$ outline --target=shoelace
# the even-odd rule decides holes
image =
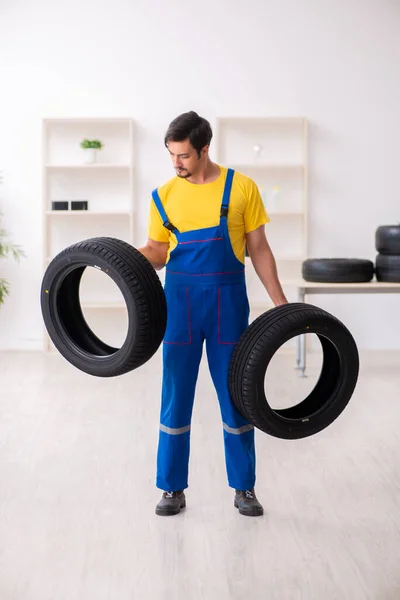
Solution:
[[[165,494],[165,497],[169,499],[174,497],[174,492],[167,491]]]
[[[246,498],[250,499],[254,499],[254,496],[250,490],[246,490],[245,492]]]

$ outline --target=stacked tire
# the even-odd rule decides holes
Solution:
[[[376,257],[375,268],[376,280],[386,282],[400,282],[400,224],[396,225],[387,225],[379,226],[375,233],[375,246],[378,253]]]
[[[373,261],[367,259],[349,258],[310,258],[302,262],[302,276],[305,281],[325,283],[364,283],[372,280],[374,273],[374,265]]]

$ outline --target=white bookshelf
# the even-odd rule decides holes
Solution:
[[[237,117],[217,117],[215,131],[216,162],[234,169],[252,178],[258,186],[270,219],[266,227],[267,236],[277,262],[279,276],[289,300],[295,301],[297,291],[295,282],[301,279],[301,268],[303,260],[307,257],[308,246],[307,215],[307,192],[308,170],[307,152],[308,140],[308,123],[304,117]],[[252,265],[250,258],[246,256],[246,276],[250,305],[253,310],[267,310],[270,306],[265,290],[258,278]]]
[[[90,237],[109,236],[124,240],[131,244],[135,244],[135,153],[134,126],[131,118],[45,118],[42,125],[43,141],[43,272],[54,257],[67,246]],[[121,337],[126,319],[125,304],[116,285],[103,274],[91,273],[95,269],[88,269],[82,278],[81,295],[81,305],[89,325],[96,322],[111,324],[108,342],[114,344],[112,337],[118,327],[117,321],[122,318]],[[85,152],[79,144],[85,138],[102,140],[103,148],[97,151],[96,163],[87,163]],[[70,210],[72,200],[87,200],[88,210]],[[69,210],[52,210],[52,201],[69,201]],[[45,331],[45,351],[53,348]],[[98,323],[94,330],[97,335],[102,336]]]

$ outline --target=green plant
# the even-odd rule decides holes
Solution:
[[[7,258],[10,254],[15,260],[19,261],[19,258],[26,256],[24,252],[20,246],[12,243],[9,239],[9,233],[4,229],[0,226],[0,259]],[[6,296],[10,294],[9,282],[5,279],[0,277],[0,307],[4,302]],[[2,215],[0,212],[0,218]]]
[[[100,149],[103,147],[103,143],[99,140],[93,140],[85,139],[80,143],[81,148],[86,149],[91,148]]]

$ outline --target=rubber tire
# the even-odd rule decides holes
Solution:
[[[387,282],[400,283],[400,255],[395,255],[391,256],[382,254],[378,254],[376,258],[376,264],[375,268],[376,272],[376,278],[378,281]]]
[[[357,282],[369,282],[373,278],[374,272],[374,264],[371,260],[361,259],[339,258],[316,258],[303,260],[302,269],[302,275],[304,280],[312,282],[350,283]]]
[[[396,225],[388,225],[380,226],[376,229],[375,236],[375,246],[378,253],[386,255],[400,255],[400,224]]]
[[[149,360],[159,347],[165,334],[167,313],[165,294],[158,276],[149,261],[136,249],[123,241],[108,237],[88,239],[67,247],[51,261],[44,275],[41,288],[41,307],[44,322],[51,340],[64,358],[77,368],[91,375],[103,377],[111,377],[121,375],[139,367]],[[124,342],[120,348],[114,348],[101,341],[88,326],[82,312],[79,297],[79,284],[84,271],[87,266],[98,268],[112,278],[119,288],[125,300],[128,314],[128,331]]]
[[[251,323],[242,335],[234,349],[230,363],[229,376],[229,388],[233,403],[244,417],[257,428],[274,437],[285,439],[298,439],[314,435],[329,426],[341,413],[348,403],[355,389],[359,371],[359,356],[356,344],[350,332],[339,320],[329,313],[313,305],[302,303],[290,303],[272,309],[263,314]],[[269,405],[265,394],[264,385],[266,371],[271,360],[278,348],[291,338],[304,333],[315,333],[321,342],[323,353],[323,364],[319,378],[314,388],[306,398],[295,406],[280,410],[273,410]]]

